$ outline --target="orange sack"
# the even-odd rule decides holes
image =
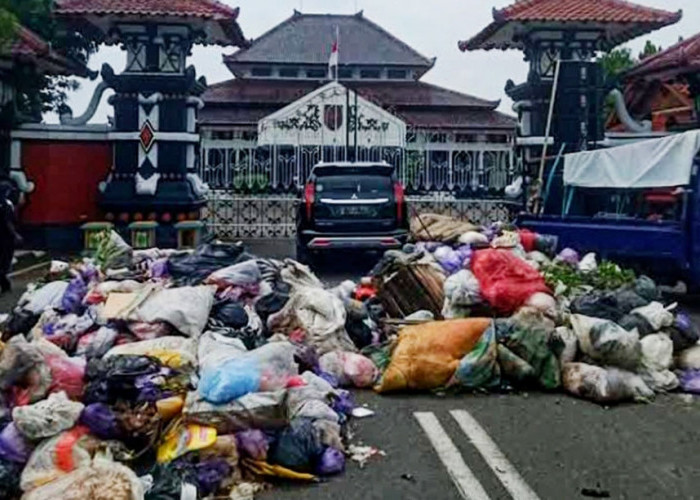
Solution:
[[[404,390],[428,390],[443,387],[449,382],[463,357],[474,349],[482,336],[491,323],[491,319],[461,319],[457,320],[434,322],[408,327],[401,331],[389,365],[375,389],[378,394]]]

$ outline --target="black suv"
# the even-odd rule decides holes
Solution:
[[[403,186],[398,182],[394,167],[385,163],[321,163],[314,167],[306,184],[297,215],[297,260],[309,262],[312,255],[335,249],[382,250],[401,248],[407,241],[409,224]]]

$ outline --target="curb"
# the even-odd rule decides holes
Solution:
[[[39,263],[31,266],[14,272],[9,274],[7,277],[11,279],[20,277],[24,275],[40,269],[44,267],[48,267],[50,265],[50,261],[44,261],[46,262]]]

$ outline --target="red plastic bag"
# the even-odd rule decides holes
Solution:
[[[536,245],[537,234],[529,230],[526,229],[518,231],[520,237],[521,243],[523,247],[526,252],[532,252],[537,250]]]
[[[512,313],[522,306],[533,294],[540,292],[551,294],[543,278],[538,271],[508,250],[487,249],[477,251],[472,260],[472,270],[479,282],[483,298],[498,312],[506,314]]]
[[[50,369],[52,381],[49,390],[50,393],[64,391],[69,398],[73,400],[79,401],[82,397],[84,389],[84,377],[86,366],[85,360],[80,358],[70,358],[66,356],[50,355],[45,358],[46,362]]]

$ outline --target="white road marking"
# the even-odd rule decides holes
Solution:
[[[538,496],[529,486],[487,433],[475,419],[466,410],[455,410],[450,413],[495,474],[514,500],[539,500]]]
[[[444,429],[435,415],[430,412],[415,412],[414,416],[420,424],[456,486],[462,497],[468,500],[489,500],[489,496],[471,470],[466,464],[459,451]]]

